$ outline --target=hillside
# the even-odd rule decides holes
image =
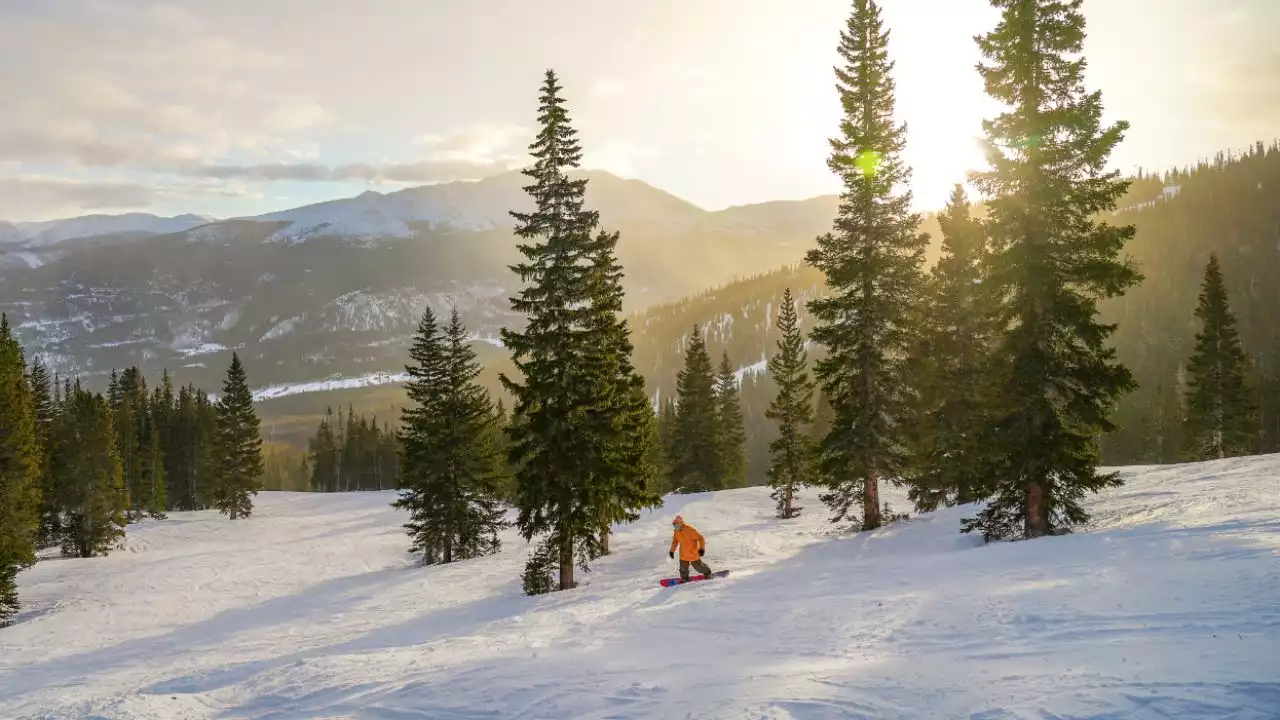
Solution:
[[[521,595],[519,575],[527,549],[510,531],[499,554],[450,566],[414,567],[389,493],[263,494],[251,519],[232,523],[211,513],[181,513],[131,526],[123,550],[101,559],[47,560],[18,577],[28,605],[15,626],[0,632],[0,716],[148,720],[163,718],[642,718],[905,718],[1246,719],[1275,717],[1280,698],[1274,651],[1280,641],[1280,494],[1274,492],[1280,457],[1266,456],[1180,466],[1125,468],[1127,486],[1087,500],[1096,522],[1078,535],[985,546],[956,532],[965,507],[924,515],[864,535],[835,533],[811,494],[801,519],[778,522],[763,488],[669,497],[666,506],[617,531],[613,555],[599,561],[576,590],[531,598]],[[674,513],[681,513],[707,535],[711,567],[732,570],[723,580],[664,589],[656,581],[674,571],[665,554]],[[890,504],[905,509],[900,493],[889,493]]]

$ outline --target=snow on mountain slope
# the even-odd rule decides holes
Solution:
[[[528,599],[519,591],[526,546],[509,530],[499,555],[429,569],[412,564],[391,492],[326,495],[263,493],[251,519],[232,522],[209,512],[180,514],[131,527],[123,550],[101,559],[45,561],[18,576],[26,607],[15,626],[0,631],[0,716],[43,718],[672,718],[887,718],[1260,719],[1280,716],[1280,491],[1280,455],[1194,465],[1125,469],[1129,485],[1088,500],[1096,526],[1076,535],[986,546],[956,531],[965,507],[925,515],[869,533],[837,534],[813,494],[805,493],[801,519],[776,521],[766,488],[666,498],[666,506],[617,531],[614,555],[598,560],[576,590]],[[656,582],[676,569],[666,556],[672,516],[679,511],[707,537],[709,565],[731,570],[728,578],[664,590]],[[889,491],[890,504],[903,507],[902,492]]]
[[[368,242],[385,238],[404,238],[414,235],[414,224],[468,231],[509,230],[516,224],[510,213],[513,209],[532,210],[531,201],[523,189],[529,178],[518,172],[509,172],[475,181],[461,181],[421,186],[384,194],[370,190],[355,197],[339,199],[242,219],[257,222],[285,223],[270,236],[270,240],[294,244],[304,242],[314,237],[333,236]],[[635,180],[626,180],[604,172],[575,172],[578,177],[588,177],[587,204],[601,213],[602,223],[611,229],[629,221],[664,222],[672,228],[688,225],[707,216],[706,212],[669,194]],[[198,239],[215,239],[218,233],[214,227],[195,234]]]
[[[116,215],[100,214],[48,221],[16,223],[10,226],[17,230],[17,235],[0,231],[0,238],[30,248],[44,248],[72,239],[122,233],[166,234],[183,231],[214,221],[210,216],[189,214],[172,217],[162,217],[146,213],[127,213]]]

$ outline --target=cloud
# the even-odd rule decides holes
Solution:
[[[311,163],[283,163],[248,165],[209,165],[183,169],[183,174],[195,177],[257,181],[345,181],[415,183],[429,183],[478,179],[514,169],[518,164],[506,159],[490,162],[476,162],[452,160],[429,160],[417,162],[382,164],[356,163],[334,166]]]
[[[591,87],[589,91],[590,96],[603,99],[620,97],[626,94],[627,88],[626,84],[619,80],[615,79],[602,79],[595,82]]]
[[[147,208],[156,200],[156,190],[134,183],[94,182],[81,182],[57,178],[39,177],[18,177],[14,178],[0,178],[0,217],[29,216],[34,208],[56,213],[69,213],[98,210],[118,210]]]
[[[601,169],[622,177],[634,177],[638,174],[637,161],[658,156],[657,151],[653,148],[624,139],[608,139],[603,142],[595,144],[592,149],[584,154],[582,165],[583,169]]]
[[[266,123],[269,127],[284,132],[296,132],[328,124],[334,121],[334,117],[320,105],[312,100],[280,105],[267,116]]]
[[[514,160],[523,156],[522,150],[534,139],[536,131],[519,124],[496,122],[486,122],[470,126],[446,135],[425,134],[418,137],[415,143],[428,149],[433,160],[487,164],[505,160]]]
[[[527,154],[516,149],[533,137],[532,131],[522,125],[490,122],[473,125],[445,135],[425,134],[416,138],[415,144],[425,150],[426,158],[417,161],[382,163],[351,163],[334,166],[321,163],[284,162],[253,164],[220,164],[186,165],[173,168],[176,174],[194,177],[259,181],[355,181],[373,183],[432,183],[483,178],[518,168],[526,164]]]
[[[237,154],[271,156],[301,142],[299,134],[336,122],[332,113],[306,92],[265,92],[288,66],[265,48],[235,40],[184,8],[163,3],[132,4],[94,0],[70,0],[62,11],[42,13],[34,6],[17,6],[0,11],[0,85],[5,88],[5,111],[0,114],[0,160],[37,165],[63,164],[82,168],[118,167],[147,171],[200,162],[213,162]]]

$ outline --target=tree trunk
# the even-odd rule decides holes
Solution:
[[[1026,506],[1025,535],[1028,539],[1040,537],[1049,534],[1048,508],[1045,499],[1045,491],[1044,482],[1040,480],[1033,480],[1027,483],[1026,492]]]
[[[863,510],[863,531],[872,530],[879,528],[882,520],[880,508],[878,488],[878,480],[874,473],[869,473],[864,485]]]
[[[567,536],[561,541],[560,556],[560,582],[559,589],[564,590],[571,589],[574,585],[573,550],[571,537]]]
[[[784,518],[789,519],[793,516],[792,508],[793,490],[792,483],[789,481],[786,487],[785,492]]]
[[[605,528],[601,533],[600,544],[602,555],[608,555],[610,552],[609,546],[610,542],[611,532],[609,528]]]
[[[230,509],[230,519],[233,520],[237,519],[237,507],[234,503]]]

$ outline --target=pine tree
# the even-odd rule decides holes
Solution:
[[[721,363],[715,379],[715,407],[717,450],[723,487],[732,488],[746,486],[747,468],[745,452],[746,434],[737,377],[726,353],[722,353]]]
[[[37,532],[40,524],[41,452],[35,407],[26,375],[26,366],[22,348],[13,335],[6,314],[0,314],[0,627],[7,626],[19,609],[16,580],[19,571],[34,564]]]
[[[223,385],[223,392],[216,405],[216,427],[213,445],[216,461],[212,479],[211,497],[213,506],[233,520],[250,516],[252,509],[252,497],[258,493],[263,466],[259,420],[253,407],[252,395],[247,384],[247,376],[237,354],[233,352],[233,358]]]
[[[871,530],[881,525],[880,479],[897,480],[906,466],[905,435],[909,420],[910,386],[902,367],[912,339],[911,310],[917,298],[927,236],[918,232],[919,217],[910,212],[909,169],[902,159],[906,126],[894,124],[895,87],[887,54],[888,32],[882,28],[881,11],[875,0],[854,0],[854,10],[841,37],[839,52],[846,65],[836,71],[844,116],[827,165],[844,183],[834,231],[818,238],[818,247],[808,252],[806,261],[826,274],[829,295],[809,301],[808,308],[817,320],[810,337],[826,348],[826,356],[816,363],[815,372],[831,403],[835,420],[820,446],[821,479],[828,487],[822,499],[834,512],[833,522],[847,518],[856,501],[862,500],[862,529]]]
[[[113,412],[106,397],[82,389],[77,381],[75,387],[68,390],[53,431],[54,447],[52,454],[62,508],[66,519],[62,542],[63,556],[86,558],[108,554],[117,540],[123,536],[126,523],[127,496],[118,444],[115,436]]]
[[[911,374],[919,393],[913,447],[915,459],[909,481],[909,495],[919,511],[931,511],[945,503],[965,504],[973,501],[983,474],[982,453],[985,433],[989,423],[984,402],[989,356],[995,333],[995,301],[985,287],[989,256],[983,223],[971,217],[968,200],[962,185],[956,184],[948,205],[938,218],[943,236],[941,256],[930,273],[920,314],[921,332],[911,358]]]
[[[777,343],[778,352],[768,359],[768,371],[779,391],[764,415],[778,424],[779,436],[769,446],[771,461],[768,471],[769,483],[773,490],[772,496],[776,503],[778,517],[787,519],[795,516],[794,496],[797,490],[811,482],[812,446],[806,433],[813,418],[814,384],[807,372],[807,356],[790,287],[786,288],[776,325],[781,335]]]
[[[677,400],[674,436],[672,440],[672,459],[671,482],[674,489],[686,493],[704,492],[723,488],[723,465],[720,457],[719,426],[716,407],[715,380],[701,328],[695,324],[686,350],[685,367],[677,373]]]
[[[664,485],[663,489],[668,491],[673,487],[671,479],[674,467],[675,455],[675,440],[677,429],[677,409],[675,398],[668,396],[662,401],[656,425],[661,460],[660,475]]]
[[[57,489],[53,482],[51,459],[51,433],[57,409],[53,395],[53,382],[38,356],[33,358],[28,375],[28,380],[32,396],[34,417],[41,458],[40,503],[40,518],[36,544],[41,549],[59,544],[61,531],[61,516],[57,499]]]
[[[531,213],[512,212],[524,261],[512,267],[523,287],[511,308],[527,318],[523,331],[504,328],[500,334],[523,381],[501,374],[501,380],[514,399],[514,421],[508,424],[511,460],[517,467],[517,524],[525,540],[547,533],[557,545],[561,590],[574,587],[575,549],[587,536],[598,536],[601,512],[593,503],[601,495],[591,487],[597,460],[593,455],[596,430],[587,409],[599,407],[599,395],[612,389],[592,385],[582,358],[591,350],[587,329],[591,314],[594,232],[599,220],[596,212],[583,208],[587,179],[569,179],[567,170],[580,165],[582,151],[564,105],[555,72],[547,71],[541,93],[539,112],[540,131],[529,149],[536,163],[522,172],[534,181],[524,188],[535,204]]]
[[[159,447],[163,477],[163,509],[167,511],[177,508],[177,494],[176,485],[173,479],[179,454],[176,444],[177,422],[177,402],[175,397],[171,378],[166,370],[162,373],[161,384],[153,390],[150,409],[150,415],[155,425],[156,441]]]
[[[425,310],[410,356],[418,365],[408,366],[410,398],[416,404],[402,413],[402,441],[407,451],[400,464],[403,474],[401,496],[393,505],[411,513],[404,527],[412,539],[412,552],[422,553],[424,564],[448,563],[489,554],[498,550],[497,532],[506,526],[497,496],[502,470],[491,441],[492,407],[486,391],[475,382],[481,370],[456,309],[452,312],[449,326],[440,334],[430,309]]]
[[[619,233],[599,232],[590,254],[592,264],[590,312],[586,327],[589,346],[584,358],[591,386],[603,391],[595,396],[596,405],[587,412],[594,419],[592,438],[596,444],[591,454],[596,461],[590,486],[596,496],[590,503],[600,510],[600,534],[582,536],[579,552],[591,560],[609,552],[609,537],[613,523],[631,523],[639,518],[639,509],[660,506],[661,498],[653,489],[656,468],[651,462],[654,415],[645,391],[645,380],[634,368],[631,360],[633,348],[628,321],[622,316],[624,293],[621,285],[622,273],[615,254]]]
[[[310,440],[309,451],[312,461],[311,485],[314,490],[322,492],[337,492],[338,462],[340,454],[333,428],[334,421],[332,408],[328,408],[325,419],[320,422],[316,435]]]
[[[1103,128],[1101,94],[1085,92],[1082,50],[1086,27],[1079,0],[992,0],[1003,16],[995,30],[977,39],[986,62],[978,66],[989,95],[1007,107],[997,118],[984,122],[989,170],[971,177],[989,201],[986,225],[994,248],[989,283],[1002,300],[992,386],[996,391],[986,484],[979,494],[991,500],[978,518],[963,523],[964,532],[981,529],[986,539],[1020,536],[1032,538],[1062,531],[1089,518],[1078,502],[1085,494],[1121,484],[1118,473],[1099,474],[1098,436],[1114,429],[1108,415],[1118,398],[1135,387],[1132,376],[1106,344],[1115,327],[1097,322],[1098,301],[1120,295],[1142,278],[1118,256],[1134,232],[1133,226],[1111,226],[1097,218],[1112,209],[1129,184],[1116,172],[1104,172],[1105,162],[1129,125],[1123,122]]]
[[[1196,344],[1188,364],[1185,431],[1186,455],[1191,460],[1219,459],[1252,452],[1258,431],[1257,408],[1246,386],[1246,359],[1236,327],[1236,320],[1229,306],[1225,283],[1216,254],[1210,254],[1195,314],[1202,327],[1196,335]]]
[[[164,467],[165,461],[160,428],[153,415],[148,410],[145,414],[142,430],[142,447],[141,480],[140,485],[145,495],[145,502],[142,507],[148,517],[164,519],[168,505],[167,484]]]

